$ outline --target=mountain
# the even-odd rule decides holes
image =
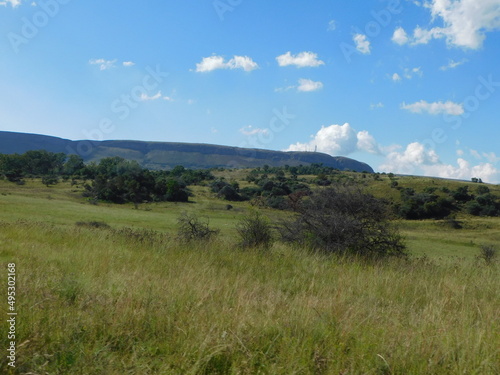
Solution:
[[[260,167],[266,164],[270,166],[282,166],[287,165],[294,166],[318,163],[341,170],[365,171],[373,174],[373,169],[367,164],[345,157],[333,157],[327,154],[316,152],[288,152],[259,149],[251,149],[205,144],[161,142],[128,141],[124,140],[96,141],[81,140],[75,141],[49,136],[33,134],[0,131],[0,153],[6,154],[21,153],[31,150],[44,150],[52,152],[62,152],[68,154],[77,154],[83,157],[85,161],[96,161],[106,157],[118,156],[131,160],[136,160],[144,167],[152,169],[169,169],[177,165],[182,165],[188,168],[209,168],[213,167],[240,168]]]

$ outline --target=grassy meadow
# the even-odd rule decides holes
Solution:
[[[28,180],[24,187],[0,180],[0,254],[2,279],[6,285],[7,263],[17,263],[17,368],[9,369],[5,355],[0,359],[1,372],[8,374],[334,374],[500,374],[500,280],[499,263],[488,265],[477,258],[480,244],[500,244],[500,218],[459,217],[463,229],[453,229],[443,221],[401,221],[397,223],[407,239],[410,258],[375,262],[323,256],[278,243],[267,252],[238,249],[235,223],[254,209],[246,202],[231,203],[234,207],[230,210],[203,187],[194,187],[190,203],[156,203],[140,205],[136,210],[133,205],[91,204],[81,197],[81,187],[63,183],[47,188],[37,180]],[[193,212],[210,219],[210,226],[222,230],[218,238],[208,244],[181,244],[175,238],[176,222],[181,212]],[[373,181],[368,188],[381,196],[388,181]],[[261,209],[272,221],[289,214],[281,211]],[[94,228],[76,222],[104,221],[110,227]],[[2,349],[9,346],[5,332],[0,337]],[[8,306],[5,299],[0,310],[5,318]]]

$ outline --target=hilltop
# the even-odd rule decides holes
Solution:
[[[6,154],[21,153],[32,150],[44,150],[57,153],[78,154],[87,162],[97,161],[106,157],[117,156],[136,161],[145,168],[156,170],[170,169],[178,165],[182,165],[187,168],[199,169],[208,168],[253,168],[268,165],[272,167],[319,164],[341,170],[348,170],[373,173],[373,169],[368,164],[344,157],[334,157],[327,154],[316,152],[288,152],[258,149],[242,148],[218,145],[168,142],[151,142],[127,140],[90,141],[86,140],[75,141],[44,135],[0,131],[0,153]]]

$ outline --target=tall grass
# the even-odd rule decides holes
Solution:
[[[277,244],[268,252],[236,250],[232,242],[180,244],[164,235],[84,226],[64,227],[26,221],[0,224],[1,263],[16,262],[18,275],[18,359],[15,374],[397,374],[500,374],[499,268],[473,260],[452,261],[398,260],[375,263],[313,255]],[[4,333],[0,338],[1,348],[7,348],[7,337]],[[2,369],[7,369],[5,355],[0,358]]]

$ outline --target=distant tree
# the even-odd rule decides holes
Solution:
[[[48,187],[52,185],[56,185],[59,181],[59,178],[56,176],[43,176],[42,179],[42,183]]]
[[[62,172],[65,175],[71,176],[80,175],[82,171],[85,167],[85,165],[82,157],[77,155],[69,155],[65,163],[64,163]]]

